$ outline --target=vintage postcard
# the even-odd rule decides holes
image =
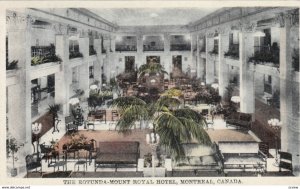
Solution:
[[[79,1],[1,1],[1,60],[7,64],[1,67],[1,129],[2,146],[1,185],[5,186],[58,185],[139,185],[153,184],[176,185],[209,185],[284,184],[296,189],[300,182],[300,130],[299,89],[300,85],[299,62],[299,3],[294,1],[262,1]]]

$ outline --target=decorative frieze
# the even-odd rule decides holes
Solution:
[[[232,30],[237,30],[248,33],[254,32],[256,31],[257,23],[256,21],[239,21],[235,24],[234,24],[229,28]]]
[[[277,14],[276,19],[274,19],[274,22],[278,24],[279,24],[280,27],[285,27],[287,20],[289,23],[289,25],[294,26],[298,26],[299,24],[299,13],[298,9],[294,9],[296,10],[292,10],[285,13],[281,13]]]
[[[61,35],[66,35],[68,34],[68,30],[69,26],[68,25],[64,25],[60,23],[56,23],[51,26],[53,26],[53,30],[54,30],[56,34]]]
[[[6,16],[6,18],[7,30],[12,31],[17,30],[15,31],[21,30],[30,29],[35,21],[35,20],[32,16],[20,13],[9,11],[7,11]]]

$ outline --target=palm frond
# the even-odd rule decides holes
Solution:
[[[201,127],[206,127],[207,125],[207,124],[204,117],[199,113],[194,110],[193,110],[189,108],[182,108],[180,109],[174,110],[174,114],[175,116],[188,118],[194,121],[199,124],[200,124]]]
[[[112,107],[116,107],[122,109],[120,110],[125,110],[125,109],[134,105],[137,105],[142,106],[146,105],[146,102],[141,99],[138,98],[133,96],[129,96],[127,97],[120,97],[116,99],[113,100],[111,106]]]
[[[116,126],[117,126],[118,130],[123,133],[130,132],[131,129],[136,121],[148,119],[148,112],[145,106],[133,105],[124,110],[124,111],[121,115],[121,117]]]
[[[174,87],[173,88],[166,90],[163,94],[162,92],[161,96],[176,97],[180,97],[184,95],[183,94],[182,90],[178,89]]]
[[[161,140],[161,144],[162,144],[170,149],[176,156],[177,157],[184,155],[184,153],[182,145],[181,146],[182,139],[186,139],[188,137],[187,134],[186,129],[185,131],[184,126],[180,120],[171,113],[169,112],[162,112],[159,116],[158,115],[154,121],[154,122],[156,126],[155,130],[160,136]]]
[[[181,103],[178,99],[167,96],[162,96],[157,100],[156,104],[157,102],[157,106],[161,108],[162,107],[174,108],[175,106],[175,108],[179,107],[179,106]]]

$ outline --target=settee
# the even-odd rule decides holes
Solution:
[[[266,169],[266,162],[267,156],[260,151],[259,148],[259,143],[255,141],[219,141],[218,144],[218,148],[219,152],[221,155],[224,171],[257,171],[261,168],[264,172]]]
[[[182,158],[178,160],[173,160],[172,163],[172,171],[218,171],[222,170],[222,165],[220,157],[220,153],[219,155],[214,146],[209,146],[190,143],[192,144],[185,144],[184,147],[185,153],[185,157]]]
[[[238,112],[234,112],[229,115],[229,116],[225,118],[226,124],[226,125],[230,124],[231,126],[235,126],[235,127],[249,130],[251,129],[252,121],[252,115],[250,114]]]
[[[140,156],[140,147],[139,142],[133,141],[119,141],[117,142],[99,142],[99,144],[96,157],[95,158],[95,173],[97,168],[100,168],[105,165],[114,165],[116,172],[119,165],[124,165],[128,166],[131,165],[135,165],[137,170],[138,169],[137,164],[138,166],[138,160]]]

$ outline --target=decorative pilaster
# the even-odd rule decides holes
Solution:
[[[102,84],[101,71],[102,60],[103,62],[102,54],[101,43],[101,39],[97,38],[95,39],[94,40],[94,48],[97,53],[97,60],[98,61],[94,62],[94,79],[99,81],[99,86],[103,85]]]
[[[219,34],[219,57],[218,55],[219,63],[219,67],[218,71],[219,71],[218,75],[219,89],[219,94],[222,98],[224,101],[226,97],[226,87],[228,87],[229,81],[229,68],[228,63],[227,65],[225,61],[224,54],[227,50],[228,52],[229,44],[229,38],[228,33],[222,33],[224,34]]]
[[[137,37],[137,57],[136,64],[138,69],[143,63],[144,65],[145,61],[144,59],[143,61],[143,36],[142,34],[138,34]]]
[[[79,39],[79,45],[80,51],[83,55],[83,64],[81,64],[78,71],[79,71],[79,88],[84,91],[84,96],[87,98],[89,95],[89,66],[88,62],[89,58],[89,40],[88,36],[85,35],[87,34],[86,32],[82,32],[81,36]]]
[[[213,47],[213,42],[214,42],[212,37],[215,35],[212,33],[207,33],[206,38],[206,84],[211,84],[213,83],[215,79],[214,78],[214,61],[213,57],[209,54],[209,51],[211,51]]]
[[[169,80],[170,78],[170,74],[172,71],[172,57],[170,51],[170,35],[169,33],[165,33],[163,37],[164,41],[164,56],[165,54],[164,61],[164,65],[163,65],[168,74],[169,75],[165,75]]]
[[[64,35],[56,35],[56,40],[55,38],[56,46],[56,54],[61,57],[62,61],[62,68],[61,72],[56,73],[55,76],[55,103],[60,104],[61,104],[62,108],[62,112],[64,116],[69,115],[69,103],[68,105],[70,86],[72,77],[72,73],[68,65],[69,61],[69,41],[68,37],[65,33]]]
[[[253,71],[249,70],[249,66],[248,61],[249,57],[254,53],[254,42],[253,33],[250,32],[254,30],[252,25],[247,25],[244,27],[242,27],[242,31],[239,33],[240,49],[240,100],[241,98],[240,107],[240,111],[244,113],[249,113],[253,114],[255,111],[255,104],[254,75]]]
[[[9,97],[8,106],[9,110],[8,119],[8,123],[9,131],[16,140],[21,143],[24,143],[24,147],[23,147],[18,151],[18,155],[20,162],[24,162],[26,154],[32,153],[32,140],[31,117],[31,80],[30,76],[31,64],[31,32],[32,24],[35,20],[30,16],[26,14],[26,9],[24,13],[17,12],[7,11],[6,19],[6,23],[8,35],[8,41],[9,61],[18,60],[18,65],[19,83],[8,87],[8,93]]]

